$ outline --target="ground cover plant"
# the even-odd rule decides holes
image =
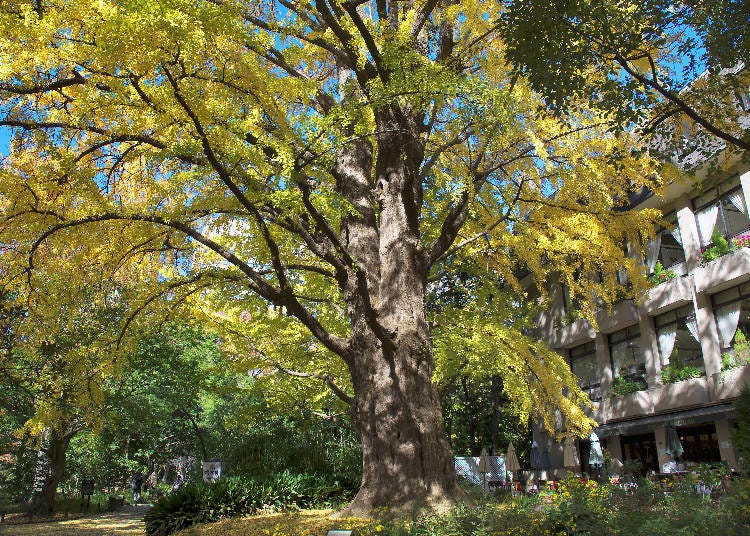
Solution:
[[[341,483],[323,475],[303,475],[286,472],[270,477],[263,478],[231,477],[222,479],[215,483],[199,483],[189,484],[159,500],[145,516],[146,536],[166,536],[195,524],[216,521],[225,518],[250,515],[263,511],[296,510],[307,508],[340,505],[354,496],[358,482]]]
[[[695,493],[695,481],[690,480],[672,487],[668,494],[651,481],[643,480],[628,491],[619,486],[572,478],[561,483],[558,492],[544,491],[538,496],[517,498],[500,502],[476,497],[472,504],[459,506],[443,514],[426,514],[411,520],[385,519],[331,519],[331,511],[304,512],[226,520],[220,523],[203,525],[182,532],[179,536],[202,536],[251,534],[255,536],[313,536],[334,528],[356,529],[360,536],[480,536],[503,535],[526,536],[554,535],[651,536],[655,534],[678,534],[688,536],[742,536],[750,531],[750,512],[747,507],[750,496],[750,487],[747,481],[736,482],[725,496],[712,499]]]

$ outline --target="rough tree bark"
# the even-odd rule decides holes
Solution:
[[[343,295],[347,304],[353,333],[348,355],[342,356],[349,365],[354,391],[352,414],[361,436],[363,452],[362,485],[348,511],[359,513],[388,505],[407,510],[428,503],[440,503],[450,500],[455,487],[452,454],[446,437],[438,394],[432,382],[433,352],[426,315],[425,292],[428,262],[419,242],[419,215],[422,194],[418,173],[423,151],[417,138],[419,116],[408,115],[399,109],[385,109],[377,117],[376,157],[373,162],[373,147],[369,141],[352,144],[340,155],[334,174],[340,191],[358,209],[359,215],[346,218],[342,227],[342,241],[355,260],[357,268],[341,279]],[[371,187],[373,174],[378,184],[374,193]],[[379,216],[376,220],[376,203],[379,203]]]
[[[50,428],[46,432],[46,437],[40,450],[41,455],[46,458],[41,468],[42,474],[38,475],[39,479],[33,494],[31,503],[32,511],[37,514],[48,514],[53,512],[57,489],[65,472],[67,450],[73,435]]]

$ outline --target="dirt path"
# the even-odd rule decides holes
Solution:
[[[119,508],[116,512],[104,514],[92,517],[71,520],[42,523],[34,523],[23,525],[0,525],[0,535],[5,536],[129,536],[144,536],[143,516],[150,506],[144,505]]]

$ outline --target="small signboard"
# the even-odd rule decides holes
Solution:
[[[94,480],[85,479],[81,483],[80,490],[81,488],[81,495],[84,496],[88,495],[92,495],[94,491],[94,484],[95,484]]]
[[[222,474],[222,461],[203,461],[202,464],[203,482],[214,482],[220,479]]]

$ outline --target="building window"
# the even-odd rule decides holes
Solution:
[[[655,317],[654,322],[656,329],[662,369],[670,363],[681,363],[682,365],[695,367],[705,372],[701,345],[700,344],[695,312],[692,305],[687,305]]]
[[[721,461],[718,439],[714,422],[702,425],[677,428],[677,433],[684,450],[682,457],[685,461],[704,463],[716,463]]]
[[[650,471],[659,472],[656,444],[654,433],[648,433],[639,435],[621,436],[620,439],[624,462],[640,463],[642,467],[636,472],[639,474],[646,474]]]
[[[641,350],[640,334],[638,326],[634,326],[616,332],[609,335],[609,347],[613,370],[615,379],[622,377],[624,380],[641,384],[643,389],[647,388],[646,377],[646,363],[645,358]]]
[[[713,309],[719,334],[720,344],[723,350],[733,354],[738,340],[743,341],[750,333],[750,283],[746,283],[716,294],[712,296]]]
[[[672,212],[665,217],[667,223],[667,227],[662,227],[656,234],[655,238],[647,245],[646,257],[646,262],[650,273],[654,273],[657,262],[661,264],[663,268],[671,270],[679,275],[686,275],[685,262],[685,256],[680,231],[677,222],[676,213]]]
[[[595,341],[590,342],[570,349],[569,354],[571,369],[578,379],[578,383],[582,390],[586,392],[593,401],[597,401],[601,400],[600,378],[599,368],[597,364]]]
[[[728,239],[741,233],[747,229],[749,224],[746,201],[741,188],[736,179],[725,185],[713,188],[693,200],[694,209],[702,248],[710,245],[712,234],[717,231]]]

